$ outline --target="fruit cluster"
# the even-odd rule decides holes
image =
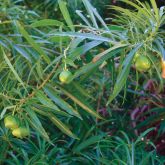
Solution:
[[[8,115],[10,116],[7,116],[4,120],[5,127],[11,129],[13,136],[18,137],[16,138],[21,138],[21,139],[25,137],[30,135],[30,132],[28,128],[24,126],[21,126],[20,122],[18,118],[12,115]]]

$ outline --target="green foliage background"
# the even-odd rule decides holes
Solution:
[[[156,96],[151,98],[152,94],[143,90],[143,86],[147,80],[154,77],[156,84],[159,84],[157,92],[160,96],[164,89],[164,81],[161,76],[160,59],[165,58],[164,39],[164,31],[163,27],[165,23],[164,8],[158,9],[154,0],[150,1],[151,7],[148,3],[144,4],[137,0],[134,2],[124,0],[125,6],[131,6],[127,8],[116,6],[103,6],[106,4],[110,5],[111,1],[102,1],[102,2],[85,0],[79,1],[66,1],[61,0],[57,1],[14,1],[6,0],[0,2],[1,17],[0,42],[0,119],[0,143],[1,147],[0,156],[0,164],[30,164],[90,164],[106,164],[145,165],[152,164],[159,165],[164,163],[164,156],[158,154],[152,138],[147,141],[147,134],[155,129],[152,123],[154,118],[150,118],[147,122],[148,127],[136,135],[130,117],[131,110],[137,106],[150,103],[151,101],[164,106],[164,98]],[[22,124],[30,128],[31,132],[31,136],[23,139],[15,138],[11,133],[11,131],[5,128],[3,120],[9,114],[19,117]],[[152,64],[151,70],[146,73],[137,73],[133,67],[133,60],[136,52],[146,55],[150,60]],[[66,67],[74,74],[69,84],[61,84],[58,79],[59,73]],[[164,107],[157,106],[155,122],[164,116]],[[106,23],[104,19],[105,9],[114,15],[110,20],[111,24]],[[147,96],[150,100],[145,102],[138,97]],[[162,135],[164,132],[164,127],[162,126],[159,131]],[[145,127],[147,121],[144,121],[141,127]],[[93,6],[99,9],[98,12]],[[141,89],[145,92],[141,94]]]

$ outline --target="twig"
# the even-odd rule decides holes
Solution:
[[[59,64],[59,62],[58,62],[51,72],[47,77],[42,83],[42,84],[37,87],[37,91],[38,90],[42,89],[45,85],[50,79],[54,73],[57,68]],[[36,90],[33,90],[27,97],[20,100],[19,105],[22,106],[22,104],[23,104],[28,100],[33,97],[36,93]]]

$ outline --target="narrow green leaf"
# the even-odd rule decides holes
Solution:
[[[136,0],[137,2],[137,3],[135,3],[129,0],[120,0],[123,1],[125,3],[126,3],[134,7],[142,13],[143,13],[144,16],[148,18],[152,17],[151,10],[148,10],[144,3],[143,3],[138,0]],[[138,5],[137,4],[138,2]]]
[[[13,48],[20,54],[30,62],[32,62],[32,59],[31,56],[25,51],[26,50],[17,45],[14,45]]]
[[[140,135],[135,142],[135,146],[140,140],[141,142],[141,139],[145,137],[148,133],[156,129],[153,127],[148,129]]]
[[[121,72],[119,72],[116,83],[115,82],[115,86],[112,94],[109,98],[108,103],[107,101],[107,105],[119,94],[125,84],[127,80],[127,78],[129,74],[130,69],[134,55],[137,51],[142,45],[143,44],[137,44],[135,48],[131,50],[129,54],[127,56],[125,60],[124,60],[122,65],[123,69],[122,68]]]
[[[63,36],[76,37],[84,39],[90,39],[98,41],[110,42],[111,43],[116,44],[118,43],[109,38],[100,36],[101,35],[96,35],[91,33],[87,33],[73,32],[54,32],[48,35],[50,38],[51,40],[51,37],[58,36]]]
[[[76,135],[73,134],[67,126],[63,123],[55,116],[53,116],[55,115],[49,112],[42,111],[34,107],[33,106],[33,110],[42,115],[47,117],[51,120],[54,125],[55,123],[55,127],[56,125],[62,132],[71,137],[75,139],[78,139]]]
[[[164,42],[158,39],[156,39],[155,42],[158,48],[162,55],[162,57],[165,61],[165,49],[163,45]]]
[[[48,113],[49,112],[53,114],[63,116],[69,118],[73,117],[72,116],[64,111],[60,110],[59,112],[57,109],[53,109],[51,105],[50,108],[48,104],[47,105],[43,105],[42,103],[42,105],[34,103],[33,104],[32,106],[31,106],[34,111],[37,111],[35,112],[42,114],[40,115],[44,115],[47,116],[41,112]]]
[[[102,18],[99,14],[97,10],[97,8],[96,10],[93,6],[92,9],[94,14],[98,19],[101,23],[104,28],[108,31],[110,32],[108,33],[111,33],[108,27]]]
[[[22,80],[19,76],[18,74],[11,63],[4,51],[2,47],[1,46],[1,51],[6,62],[9,67],[15,76],[15,77],[18,81],[19,82],[20,82],[22,86],[23,86],[26,91],[27,91],[27,90]]]
[[[78,139],[78,137],[72,133],[68,127],[57,118],[58,117],[52,116],[50,115],[49,117],[52,122],[64,133],[69,136],[75,139]]]
[[[58,2],[60,9],[67,24],[72,31],[75,31],[75,29],[72,21],[70,17],[70,15],[66,6],[66,2],[65,2],[62,0],[58,0]]]
[[[54,42],[61,43],[59,42],[66,43],[64,42],[68,43],[70,41],[70,37],[66,36],[52,36],[54,37],[50,37],[49,40],[49,41]]]
[[[90,4],[88,0],[82,0],[82,1],[84,4],[87,10],[89,15],[90,15],[91,20],[95,28],[98,28],[97,22],[92,9],[93,9],[92,5]]]
[[[91,145],[96,143],[100,141],[101,141],[104,136],[105,135],[99,135],[97,136],[93,136],[84,141],[77,146],[72,150],[75,152],[80,152],[84,149],[85,149]]]
[[[158,8],[155,0],[150,0],[152,5],[152,7],[154,11],[156,16],[155,16],[157,21],[159,21],[159,9]]]
[[[43,57],[46,62],[49,63],[50,63],[50,59],[49,58],[45,53],[40,47],[32,38],[30,35],[29,37],[29,35],[22,25],[18,22],[17,23],[17,24],[19,28],[20,32],[30,45],[39,53],[40,53],[41,57]]]
[[[97,46],[103,43],[103,41],[90,41],[92,42],[88,42],[81,46],[76,48],[72,49],[68,56],[70,59],[75,60],[75,59],[80,57],[80,56],[84,54],[88,51]]]
[[[77,71],[75,73],[73,76],[73,79],[78,77],[85,73],[88,73],[91,69],[95,69],[94,68],[99,66],[101,64],[106,60],[112,57],[121,51],[121,49],[125,47],[126,46],[128,45],[125,44],[118,44],[114,46],[95,56],[94,61],[89,63],[82,67]]]
[[[79,118],[82,119],[78,111],[74,109],[73,108],[73,107],[66,102],[56,94],[56,92],[52,87],[46,86],[45,88],[44,86],[44,90],[47,95],[52,99],[52,102],[53,100],[56,104],[57,105],[63,109],[70,114]]]
[[[123,44],[119,43],[110,48],[106,50],[95,56],[93,60],[94,62],[99,60],[101,58],[110,52],[116,50],[116,49],[128,46],[128,44]]]
[[[80,10],[76,10],[76,13],[80,16],[78,17],[82,17],[81,18],[86,24],[88,26],[92,28],[91,24],[89,22],[85,16],[84,16]]]
[[[56,20],[50,19],[42,19],[44,20],[40,20],[35,22],[30,25],[35,28],[37,27],[50,26],[61,26],[65,25],[61,22]]]
[[[37,99],[44,105],[55,110],[60,112],[61,111],[49,98],[45,95],[43,91],[39,90],[38,90],[35,95],[36,95]]]
[[[60,85],[58,84],[55,85],[59,85],[58,86],[65,94],[66,95],[71,99],[77,104],[81,107],[87,112],[93,116],[97,118],[103,119],[98,113],[88,106],[86,106],[88,105],[84,103],[85,101],[86,100],[83,101],[81,100],[72,93],[68,91],[66,90],[68,89],[66,89]]]
[[[83,86],[82,88],[82,84],[81,86],[78,82],[74,82],[70,83],[72,84],[74,89],[79,93],[87,98],[90,98],[94,100],[96,99],[91,95],[90,94]]]
[[[30,120],[29,121],[34,128],[48,141],[50,141],[49,137],[46,132],[41,123],[39,119],[34,111],[28,107],[26,107],[26,111],[28,114],[30,118]]]

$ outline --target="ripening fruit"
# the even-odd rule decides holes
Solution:
[[[142,55],[138,57],[137,57],[135,62],[135,66],[138,71],[143,71],[144,72],[148,70],[151,66],[151,64],[149,60],[146,56]]]
[[[71,80],[72,74],[70,71],[65,70],[61,72],[59,76],[59,80],[63,83],[67,83],[65,84],[69,83],[70,78]]]
[[[28,128],[24,127],[20,127],[15,129],[12,131],[13,136],[14,136],[18,138],[23,138],[30,135],[30,132]]]
[[[4,119],[4,121],[5,127],[13,130],[14,129],[18,128],[19,126],[19,122],[17,118],[14,116],[10,115],[8,116]]]
[[[162,59],[162,78],[164,78],[165,80],[165,60]]]

